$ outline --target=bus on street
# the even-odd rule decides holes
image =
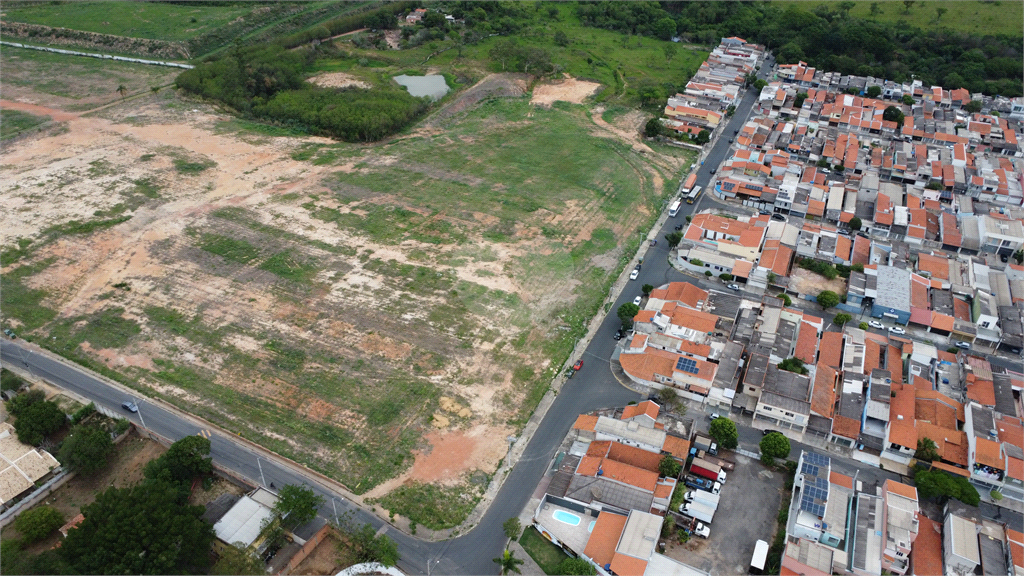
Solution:
[[[689,204],[694,204],[700,194],[702,190],[702,186],[695,186],[689,193],[686,197],[686,202]]]

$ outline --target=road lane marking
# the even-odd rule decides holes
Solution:
[[[211,435],[210,431],[205,429],[202,429],[197,435],[203,437],[207,439],[210,439]]]

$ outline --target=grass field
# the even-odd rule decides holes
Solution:
[[[882,22],[914,26],[925,30],[936,29],[945,29],[977,35],[1002,34],[1017,36],[1024,34],[1024,3],[1017,1],[928,0],[915,2],[908,11],[902,1],[866,1],[854,1],[855,6],[849,13],[854,16],[876,20]],[[781,7],[792,4],[809,11],[822,4],[834,10],[838,2],[815,0],[783,0],[772,3]],[[877,4],[877,14],[871,14],[871,4]],[[938,9],[944,10],[940,19]]]
[[[116,90],[119,85],[125,85],[130,94],[149,91],[152,86],[165,86],[171,83],[180,71],[172,68],[64,55],[4,46],[0,59],[0,65],[4,69],[3,80],[6,99],[17,100],[22,95],[31,95],[32,101],[41,105],[61,108],[68,111],[78,111],[90,109],[109,102],[122,99]]]
[[[561,562],[569,557],[563,550],[542,536],[535,527],[531,526],[525,529],[519,541],[522,546],[547,575],[559,574],[558,567]]]
[[[0,140],[11,138],[25,130],[42,124],[52,119],[48,116],[38,116],[14,110],[3,110],[0,114]]]
[[[4,7],[5,20],[122,36],[171,41],[181,41],[206,33],[253,12],[253,5],[245,3],[236,5],[220,6],[200,4],[175,4],[160,2],[68,2],[55,5],[50,3],[28,3],[14,7]]]

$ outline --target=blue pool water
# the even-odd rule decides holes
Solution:
[[[588,533],[592,533],[593,530],[596,523],[596,521],[591,521],[588,526]]]
[[[552,515],[554,519],[559,521],[570,525],[575,526],[579,525],[582,519],[578,516],[562,510],[556,510]]]

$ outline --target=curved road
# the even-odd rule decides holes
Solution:
[[[398,544],[401,556],[399,567],[409,574],[495,574],[498,566],[490,559],[499,556],[506,542],[501,525],[508,518],[518,516],[550,464],[557,448],[579,414],[599,409],[622,405],[639,398],[638,394],[622,386],[612,374],[608,366],[615,344],[612,336],[619,326],[617,315],[608,314],[584,353],[584,368],[563,386],[526,448],[477,526],[467,534],[442,542],[426,542],[389,527],[383,521],[317,482],[315,474],[306,474],[299,468],[279,464],[259,454],[255,448],[240,439],[211,430],[179,412],[136,398],[140,409],[137,414],[122,413],[133,421],[172,441],[200,433],[210,434],[212,458],[221,466],[249,479],[266,485],[307,484],[326,499],[320,514],[327,519],[350,513],[353,520],[382,529]],[[19,342],[0,340],[0,361],[20,367],[50,382],[116,411],[131,393],[96,376],[86,369],[53,358]],[[627,285],[611,309],[634,299],[643,284],[660,285],[671,281],[694,280],[669,267],[665,241],[648,251],[639,279]],[[718,166],[726,157],[732,132],[745,122],[756,96],[752,90],[747,90],[737,109],[699,169],[697,183],[706,189],[712,178],[709,168]],[[667,220],[654,237],[660,239],[687,215],[705,205],[726,206],[705,193],[695,205],[685,205],[676,218]]]

